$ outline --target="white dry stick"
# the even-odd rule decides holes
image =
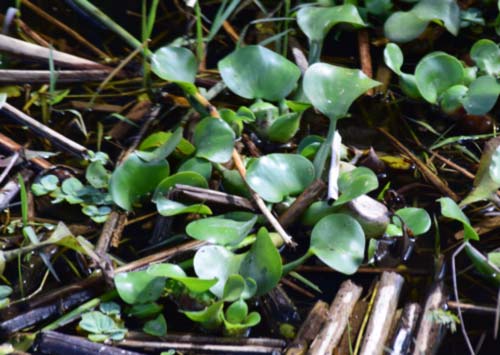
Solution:
[[[341,143],[342,139],[338,131],[335,131],[333,140],[331,148],[331,163],[329,171],[328,186],[328,200],[337,200],[339,195],[338,180],[340,172],[340,161]]]
[[[367,329],[359,355],[382,355],[384,352],[384,345],[388,337],[396,310],[404,279],[401,275],[393,272],[384,272],[379,283],[379,287],[373,307],[373,310],[368,323]]]
[[[329,316],[321,331],[314,340],[307,354],[310,355],[319,355],[332,354],[333,350],[337,347],[347,326],[349,318],[362,292],[362,288],[348,280],[343,282],[336,296],[329,309]]]

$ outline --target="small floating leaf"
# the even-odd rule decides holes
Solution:
[[[235,134],[231,127],[224,121],[218,118],[207,117],[197,124],[194,132],[193,141],[197,149],[196,154],[197,157],[204,158],[210,161],[218,163],[224,163],[230,160],[234,145]]]

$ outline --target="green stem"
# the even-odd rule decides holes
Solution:
[[[309,54],[308,59],[309,65],[311,65],[315,63],[320,61],[320,59],[322,48],[322,41],[313,41],[315,40],[309,42]]]
[[[195,6],[196,20],[196,49],[198,62],[201,63],[203,59],[204,55],[203,33],[202,26],[202,17],[201,8],[199,2],[200,1],[197,1]]]
[[[331,146],[333,141],[334,135],[336,128],[337,119],[330,118],[328,133],[325,141],[321,145],[315,157],[313,162],[315,169],[316,176],[315,177],[316,179],[320,179],[322,175]]]
[[[295,269],[300,266],[312,256],[314,255],[313,251],[311,249],[307,249],[309,250],[301,257],[291,262],[284,265],[282,271],[282,277],[286,275]]]
[[[134,49],[142,46],[142,43],[122,27],[114,21],[102,11],[87,0],[72,0],[79,6],[93,16],[103,24],[111,30],[121,37]],[[145,51],[148,57],[152,54],[147,48]]]

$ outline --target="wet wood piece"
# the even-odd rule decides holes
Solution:
[[[96,354],[117,355],[140,355],[145,353],[126,350],[116,347],[92,342],[81,337],[73,336],[53,331],[44,331],[39,334],[36,341],[35,347],[39,353],[43,354],[58,355],[92,355]]]
[[[383,354],[385,344],[390,331],[394,316],[396,312],[400,293],[405,279],[401,275],[391,272],[384,272],[381,277],[377,293],[364,338],[360,353],[360,355],[379,355]]]
[[[494,316],[495,316],[497,311],[495,307],[493,306],[482,306],[453,301],[449,300],[447,303],[448,308],[452,309],[456,309],[460,308],[462,312],[467,312],[476,314],[480,315],[481,314],[488,314]]]
[[[0,188],[0,211],[8,207],[12,200],[19,194],[20,188],[18,180],[18,176],[16,175],[11,178],[7,183]],[[29,180],[33,174],[32,170],[27,169],[23,169],[20,173],[24,181]]]
[[[55,65],[66,68],[83,69],[98,69],[111,71],[112,69],[96,62],[73,55],[68,54],[54,49],[52,51],[48,48],[16,39],[12,37],[0,34],[0,52],[2,52],[41,62],[48,65],[50,56],[52,56]]]
[[[373,73],[371,56],[370,51],[370,42],[369,33],[367,29],[361,29],[357,32],[358,36],[358,46],[360,58],[360,62],[363,73],[367,75],[369,78],[373,78]],[[365,94],[372,97],[374,93],[374,89],[369,89]]]
[[[178,342],[170,341],[145,341],[129,340],[127,339],[120,342],[120,346],[137,349],[150,349],[156,351],[164,351],[172,349],[182,353],[197,354],[225,354],[229,355],[234,354],[248,355],[261,354],[279,354],[281,350],[281,347],[258,345],[233,344],[214,343],[207,342],[199,343]]]
[[[432,354],[436,352],[440,344],[445,332],[444,330],[444,326],[433,320],[432,313],[436,310],[441,309],[445,306],[447,297],[443,282],[441,281],[434,285],[427,297],[423,309],[423,311],[420,318],[418,328],[414,342],[413,355]]]
[[[364,300],[361,300],[357,302],[351,315],[349,318],[349,326],[345,331],[343,335],[340,343],[338,347],[334,351],[334,355],[351,355],[354,348],[357,336],[362,326],[364,318],[368,310],[368,302]]]
[[[286,355],[301,355],[305,354],[308,348],[309,344],[317,335],[319,333],[328,317],[328,303],[321,301],[317,301],[310,311],[307,317],[299,329],[295,338],[287,348],[285,352]]]
[[[257,207],[249,200],[243,197],[233,195],[218,191],[181,184],[176,184],[170,193],[174,199],[177,194],[187,197],[194,200],[206,203],[213,203],[230,206],[233,206],[246,209],[252,211],[256,211]]]
[[[12,153],[22,153],[24,147],[5,135],[0,132],[0,147]],[[44,170],[53,167],[53,164],[42,158],[36,157],[29,160],[37,169]]]
[[[333,350],[339,343],[343,333],[347,326],[349,317],[353,310],[355,305],[362,293],[362,288],[349,280],[348,280],[341,284],[340,288],[335,298],[330,307],[328,318],[321,331],[314,340],[307,354],[312,355],[320,355],[331,354]]]
[[[35,132],[50,140],[53,143],[61,148],[66,150],[80,157],[87,155],[87,148],[75,142],[63,135],[31,117],[8,103],[4,103],[0,110],[8,114],[12,118],[21,124],[27,126]]]
[[[415,303],[406,304],[403,310],[402,315],[396,327],[396,329],[387,347],[390,349],[390,355],[401,355],[408,354],[412,345],[413,341],[413,337],[417,322],[421,312],[421,308],[419,304]]]
[[[0,83],[17,83],[21,84],[28,83],[49,83],[52,75],[56,75],[58,83],[82,83],[96,81],[101,81],[107,78],[109,74],[108,70],[95,69],[83,70],[56,70],[52,73],[48,70],[26,70],[4,69],[0,71]]]
[[[326,189],[326,184],[320,179],[316,180],[309,186],[298,196],[290,207],[279,217],[279,221],[282,226],[286,228],[296,222],[306,209],[324,193]]]

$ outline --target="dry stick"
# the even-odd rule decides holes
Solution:
[[[4,103],[0,110],[1,110],[7,113],[13,118],[20,123],[27,126],[37,133],[47,138],[55,144],[81,157],[87,155],[87,148],[71,140],[65,136],[59,133],[29,116],[8,103]]]
[[[50,47],[50,44],[31,28],[19,18],[14,20],[14,21],[19,28],[23,31],[25,35],[38,44],[44,47]]]
[[[8,158],[10,160],[8,164],[4,168],[1,174],[0,175],[0,185],[8,175],[17,162],[19,158],[19,153],[20,152],[16,151]]]
[[[65,67],[79,69],[98,69],[111,71],[112,69],[96,62],[56,50],[52,50],[41,46],[0,34],[0,52],[3,52],[27,58],[33,60],[41,61],[46,64],[49,62],[49,58],[52,56],[55,65],[62,67]]]
[[[13,153],[17,152],[21,153],[24,147],[19,144],[8,137],[1,133],[0,134],[0,146],[9,151]],[[53,167],[53,164],[42,158],[36,157],[29,160],[37,169],[44,170]]]
[[[261,197],[254,191],[249,187],[252,197],[259,208],[268,221],[283,240],[287,244],[291,246],[295,246],[296,244],[292,239],[292,237],[286,232],[272,213],[267,207],[265,203]],[[194,99],[198,101],[202,106],[206,108],[212,117],[217,118],[221,118],[216,108],[204,97],[199,93],[194,94]],[[233,149],[232,156],[233,161],[235,165],[244,182],[246,183],[246,170],[242,161],[241,157],[236,149]]]
[[[302,287],[291,281],[285,278],[281,278],[280,282],[289,287],[298,293],[299,293],[304,296],[312,299],[315,298],[315,295]]]
[[[436,175],[416,156],[398,140],[383,128],[378,128],[378,131],[388,138],[392,145],[396,147],[399,151],[406,155],[410,158],[421,172],[440,192],[458,202],[459,198],[437,175]]]
[[[358,31],[358,45],[360,57],[361,66],[362,70],[369,78],[373,77],[372,61],[371,60],[370,49],[369,34],[367,29],[362,29]],[[373,89],[369,89],[366,93],[366,95],[371,96],[375,93]]]
[[[396,268],[383,268],[360,266],[357,271],[358,273],[379,274],[385,272],[395,272],[403,274],[416,275],[429,275],[433,272],[431,270],[394,267]],[[326,266],[302,265],[295,270],[298,272],[318,272],[337,273],[339,272]]]
[[[432,316],[432,312],[443,308],[446,303],[446,297],[444,289],[444,285],[442,281],[439,281],[433,288],[427,298],[425,303],[418,328],[417,334],[414,341],[415,347],[413,353],[414,355],[429,354],[433,354],[438,348],[443,334],[442,333],[443,325],[435,321]]]
[[[320,300],[316,302],[310,311],[299,329],[295,338],[288,346],[285,352],[286,355],[303,355],[307,349],[308,345],[317,335],[319,333],[328,317],[328,304]]]
[[[421,311],[420,305],[416,303],[410,303],[405,305],[402,315],[398,323],[395,331],[389,344],[390,351],[390,355],[401,355],[408,354],[412,345],[413,334]]]
[[[101,69],[77,70],[58,70],[51,72],[48,70],[14,70],[10,69],[8,70],[0,70],[0,83],[49,83],[52,75],[56,75],[58,83],[75,83],[96,81],[100,81],[106,79],[110,71]]]
[[[331,354],[333,350],[339,343],[343,333],[347,326],[349,317],[353,310],[355,305],[359,298],[362,292],[362,287],[356,285],[349,280],[343,282],[335,298],[330,307],[328,320],[314,340],[308,352],[309,355],[320,355]]]
[[[383,354],[384,346],[390,331],[392,322],[396,311],[400,293],[405,279],[401,275],[391,272],[384,272],[379,283],[378,290],[363,342],[360,353],[362,355],[379,355]]]
[[[496,307],[490,306],[479,306],[477,305],[464,303],[450,300],[447,303],[448,308],[452,309],[456,309],[460,308],[463,312],[468,312],[478,314],[486,314],[495,315],[497,311]]]
[[[309,186],[300,194],[289,208],[279,217],[279,222],[284,228],[289,226],[295,222],[311,204],[313,202],[319,198],[323,194],[326,189],[326,184],[320,179],[316,180]]]
[[[356,336],[359,332],[363,323],[363,321],[368,309],[368,302],[364,300],[359,300],[356,304],[350,317],[348,322],[349,326],[345,331],[335,354],[336,355],[351,355],[353,352],[353,344],[356,338]]]
[[[99,56],[103,59],[109,58],[109,56],[91,43],[70,27],[53,17],[42,9],[32,3],[28,0],[21,0],[23,5],[30,9],[38,15],[61,29]]]
[[[223,28],[225,31],[231,38],[237,44],[240,38],[240,37],[234,29],[232,25],[227,21],[227,20],[223,22]]]

